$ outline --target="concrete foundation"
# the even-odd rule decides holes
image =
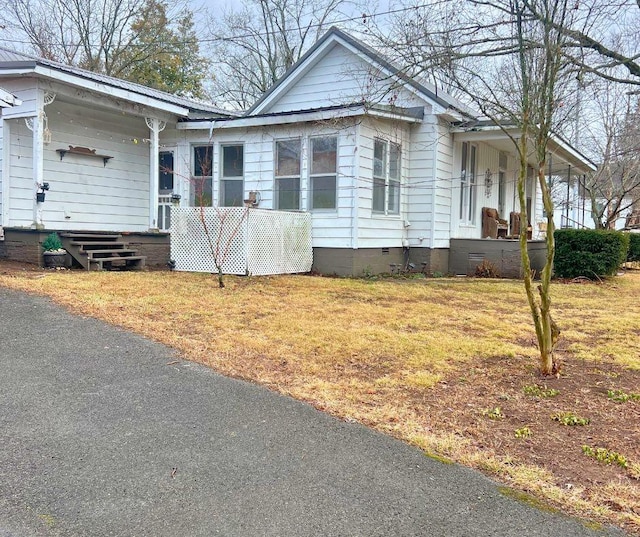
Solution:
[[[522,269],[519,239],[450,239],[449,271],[453,274],[473,276],[478,266],[482,264],[485,260],[493,264],[500,277],[509,278],[522,278]],[[546,259],[546,242],[542,240],[529,240],[528,245],[529,254],[532,268],[539,274],[544,266]]]
[[[404,269],[408,262],[414,265],[413,271],[422,272],[431,275],[435,273],[447,274],[448,270],[449,249],[409,248],[374,248],[360,249],[334,248],[313,248],[314,255],[313,270],[323,274],[331,275],[360,277],[370,275],[395,272]]]

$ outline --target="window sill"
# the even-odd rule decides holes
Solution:
[[[396,219],[400,220],[401,218],[400,214],[386,214],[382,212],[373,212],[372,210],[372,217],[382,218],[391,219]]]

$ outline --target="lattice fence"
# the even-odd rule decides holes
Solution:
[[[261,275],[308,272],[312,265],[311,214],[240,208],[213,208],[183,207],[172,209],[171,235],[171,255],[176,270],[217,273],[212,252],[216,252],[216,257],[222,261],[222,269],[225,274],[243,274]]]

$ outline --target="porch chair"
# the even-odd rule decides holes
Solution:
[[[520,235],[520,212],[514,212],[516,211],[510,213],[510,230],[511,232],[509,236],[513,238],[518,238]],[[532,239],[532,226],[529,225],[527,228],[527,239],[530,240]]]
[[[482,210],[482,238],[490,238],[494,239],[501,238],[506,238],[509,226],[506,220],[500,218],[497,210],[492,208],[484,207]]]

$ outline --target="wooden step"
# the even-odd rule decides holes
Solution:
[[[91,260],[97,256],[102,256],[113,257],[117,255],[126,254],[121,257],[128,257],[136,254],[137,250],[125,248],[120,249],[90,249],[86,251],[87,255]]]
[[[78,247],[84,251],[99,249],[122,249],[126,248],[127,244],[123,242],[116,242],[94,241],[80,241],[72,240],[71,244]]]
[[[74,239],[83,239],[89,241],[96,241],[100,240],[104,241],[109,240],[115,240],[123,238],[121,234],[105,234],[89,233],[71,232],[66,233],[61,233],[60,236],[62,237]]]
[[[109,268],[118,267],[122,267],[142,269],[145,266],[146,256],[128,256],[124,257],[116,256],[118,257],[97,258],[89,260],[89,267],[101,270],[105,270],[105,263]]]

